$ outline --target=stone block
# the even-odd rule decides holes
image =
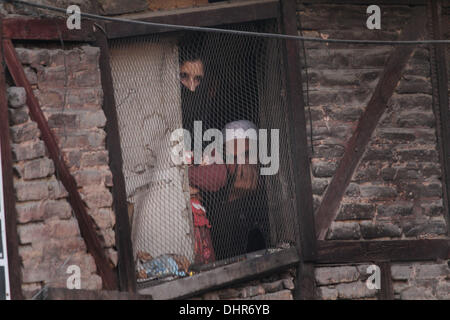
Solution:
[[[11,87],[7,89],[7,97],[9,106],[13,108],[18,108],[23,106],[26,104],[26,100],[27,98],[25,89],[22,87]]]
[[[319,285],[326,285],[342,283],[347,282],[352,282],[357,281],[360,275],[356,267],[352,266],[344,266],[340,267],[322,267],[316,268],[315,273],[315,279]]]
[[[356,240],[361,238],[361,234],[359,224],[354,222],[333,222],[330,229],[329,230],[327,235],[327,239],[332,240]]]
[[[23,173],[23,180],[30,180],[47,177],[51,175],[55,172],[55,168],[52,160],[45,158],[38,159],[32,160],[24,164]]]
[[[382,238],[387,237],[391,238],[400,237],[403,231],[396,225],[389,223],[375,223],[367,221],[360,222],[360,228],[363,238],[368,239]]]
[[[10,128],[11,140],[15,143],[22,143],[28,141],[33,140],[40,137],[40,131],[38,128],[37,124],[34,122],[29,122],[22,124],[13,126]]]
[[[374,215],[375,211],[375,205],[371,204],[361,203],[343,203],[340,208],[339,213],[335,221],[350,220],[365,220],[372,219]]]

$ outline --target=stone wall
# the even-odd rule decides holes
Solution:
[[[418,45],[390,102],[372,137],[363,157],[347,189],[337,216],[327,235],[328,240],[338,240],[428,238],[446,236],[447,230],[444,214],[442,177],[436,135],[436,123],[432,103],[429,52],[426,47]],[[311,156],[314,205],[317,209],[343,155],[346,144],[353,132],[373,92],[388,56],[393,48],[389,46],[325,44],[307,42],[305,46],[309,91],[304,94],[310,99],[306,116],[312,120],[312,130],[308,124],[308,133],[312,135],[314,152]],[[298,15],[304,35],[323,38],[376,39],[398,39],[398,34],[410,17],[411,6],[382,6],[381,30],[368,30],[365,25],[366,17],[366,6],[306,5],[298,4]],[[305,66],[305,57],[301,60]]]
[[[191,298],[194,300],[292,300],[293,298],[295,269],[291,269],[286,271],[271,275],[257,280],[251,281],[219,290],[212,291],[197,297]]]
[[[105,144],[106,134],[103,129],[106,122],[102,109],[103,96],[98,65],[99,49],[88,46],[67,50],[32,49],[16,48],[28,79],[62,151],[64,160],[75,178],[81,195],[87,206],[88,212],[93,218],[104,243],[105,249],[113,264],[117,263],[114,228],[115,216],[112,210],[112,176],[108,164],[108,154]],[[97,274],[94,259],[86,252],[86,247],[80,235],[77,221],[67,200],[67,192],[59,181],[52,161],[48,158],[45,144],[40,138],[40,132],[36,123],[29,119],[24,88],[10,87],[8,91],[10,113],[12,146],[15,174],[14,184],[17,198],[18,228],[20,246],[19,250],[23,266],[23,290],[28,298],[45,284],[56,287],[65,287],[67,278],[66,270],[68,265],[78,265],[82,271],[81,287],[88,289],[100,289],[102,285],[101,279]]]

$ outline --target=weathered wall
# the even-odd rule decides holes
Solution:
[[[112,175],[108,166],[108,155],[105,145],[106,134],[103,129],[106,119],[102,110],[103,97],[98,66],[99,48],[84,46],[70,50],[27,49],[17,48],[16,50],[49,124],[57,139],[65,161],[78,184],[80,193],[88,208],[88,212],[93,218],[104,241],[104,247],[113,264],[117,264],[117,254],[114,248],[115,242],[114,226],[115,218],[112,208]],[[67,278],[66,270],[68,265],[79,265],[82,274],[81,287],[89,289],[99,289],[103,286],[100,277],[95,274],[96,268],[93,258],[88,254],[83,240],[80,235],[77,221],[67,200],[67,192],[59,181],[52,161],[48,158],[45,144],[40,138],[40,133],[36,123],[29,119],[24,88],[9,88],[12,147],[15,173],[14,185],[16,189],[20,251],[23,267],[23,289],[27,297],[44,285],[59,287],[65,287]]]
[[[442,237],[447,231],[444,215],[442,180],[436,136],[436,124],[432,104],[429,54],[427,47],[419,46],[415,51],[389,104],[347,189],[335,221],[328,232],[327,239],[340,240],[419,238]],[[312,155],[312,172],[315,209],[319,205],[343,155],[346,143],[351,136],[371,96],[392,47],[359,45],[322,44],[307,42],[306,47],[306,63],[308,67],[309,101],[312,124],[312,135],[314,151]],[[398,39],[398,35],[410,16],[411,6],[382,6],[381,30],[368,30],[365,25],[365,6],[311,5],[299,6],[298,15],[304,35],[326,38],[379,39]]]
[[[295,269],[291,269],[280,273],[271,275],[257,280],[251,281],[219,290],[212,291],[200,296],[191,298],[197,300],[292,300],[293,298]]]
[[[440,262],[411,262],[391,265],[391,276],[393,287],[394,299],[407,300],[422,300],[427,299],[450,300],[450,261],[442,261]],[[316,282],[318,287],[317,293],[319,299],[327,300],[346,299],[379,299],[379,291],[375,289],[369,289],[365,283],[369,276],[367,269],[370,264],[349,265],[345,266],[320,267],[316,268],[315,273]]]

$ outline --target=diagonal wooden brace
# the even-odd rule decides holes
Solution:
[[[373,133],[402,75],[404,69],[415,48],[414,46],[408,45],[396,47],[392,52],[389,57],[383,72],[372,96],[364,112],[359,120],[358,124],[352,136],[348,142],[343,156],[340,162],[337,170],[331,182],[315,215],[316,234],[319,240],[324,240],[328,230],[338,213],[339,206],[352,177],[363,155]],[[425,35],[427,19],[426,14],[422,9],[418,8],[414,13],[408,23],[404,28],[401,36],[401,40],[416,40],[420,39]]]

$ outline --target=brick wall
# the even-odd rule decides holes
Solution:
[[[108,153],[105,146],[106,134],[103,129],[106,119],[102,110],[103,97],[98,66],[99,49],[88,46],[68,50],[30,49],[18,48],[16,49],[31,84],[52,130],[56,136],[65,161],[76,180],[81,194],[104,242],[104,247],[113,264],[117,264],[117,253],[114,248],[115,242],[114,226],[115,216],[112,210],[112,176],[108,164]],[[45,144],[40,138],[40,133],[36,123],[29,119],[24,88],[10,87],[8,91],[11,125],[11,135],[15,174],[14,185],[16,189],[20,251],[23,267],[23,290],[28,297],[43,286],[65,287],[67,278],[66,271],[68,265],[79,265],[82,274],[81,287],[88,289],[100,289],[102,285],[101,279],[96,273],[96,267],[93,258],[88,254],[83,240],[80,235],[77,221],[67,200],[67,193],[56,175],[53,162],[48,158]]]
[[[271,275],[260,279],[229,287],[224,289],[212,291],[197,297],[191,298],[195,300],[293,300],[294,280],[295,271],[294,269]]]
[[[432,103],[429,52],[427,47],[419,46],[415,51],[397,88],[373,136],[344,196],[338,215],[327,235],[327,239],[334,240],[427,238],[444,237],[447,231],[442,200],[442,171],[440,166],[436,135],[436,126]],[[306,62],[308,66],[309,98],[314,152],[311,156],[314,206],[318,207],[343,155],[346,143],[351,136],[372,94],[392,47],[332,44],[323,44],[306,42]],[[399,32],[410,17],[411,6],[382,6],[381,30],[368,30],[365,25],[366,17],[366,6],[310,5],[298,5],[298,15],[304,35],[326,38],[377,39],[397,39]]]

